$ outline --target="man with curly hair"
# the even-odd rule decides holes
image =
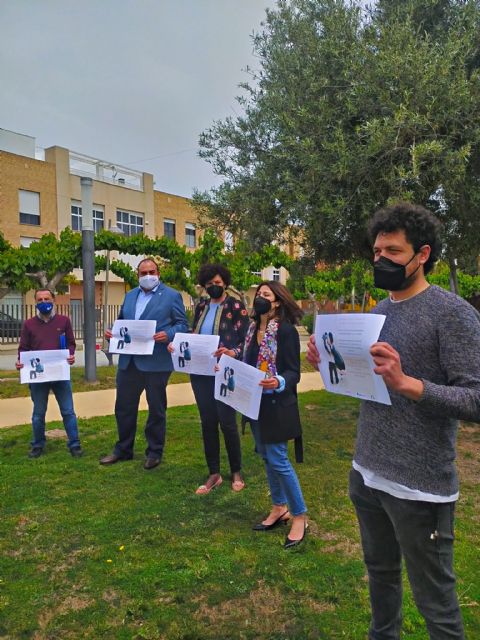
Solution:
[[[359,522],[364,558],[368,572],[372,615],[369,640],[396,640],[400,639],[402,598],[402,561],[403,557],[417,607],[425,619],[430,638],[437,640],[464,639],[464,633],[456,592],[453,568],[454,510],[459,491],[455,461],[458,420],[480,421],[480,317],[477,311],[463,299],[428,282],[426,278],[440,254],[440,223],[431,212],[418,205],[400,203],[383,209],[374,215],[369,228],[374,251],[374,281],[376,287],[386,289],[390,294],[372,311],[387,316],[378,341],[370,349],[377,374],[382,376],[391,393],[391,406],[364,400],[361,405],[353,464],[350,476],[350,494]],[[318,366],[319,353],[311,337],[307,358]]]

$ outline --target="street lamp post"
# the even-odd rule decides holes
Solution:
[[[81,176],[82,218],[82,252],[83,286],[84,332],[85,378],[89,382],[96,382],[96,342],[95,319],[95,277],[94,250],[95,252],[92,199],[92,191],[93,179]]]
[[[103,316],[102,328],[103,340],[103,351],[110,365],[113,365],[113,355],[109,352],[108,347],[109,347],[108,342],[105,337],[105,333],[108,325],[108,302],[109,282],[110,260],[110,251],[108,248],[106,254],[105,279],[104,295]],[[123,234],[123,230],[116,225],[112,226],[109,219],[108,228],[109,231],[115,234]]]

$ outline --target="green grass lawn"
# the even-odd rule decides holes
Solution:
[[[48,440],[46,455],[37,460],[27,460],[29,425],[0,431],[0,638],[43,640],[94,639],[237,640],[365,640],[369,617],[368,594],[354,513],[347,496],[347,477],[350,469],[358,402],[321,391],[301,395],[306,463],[297,467],[309,511],[310,529],[305,546],[287,553],[282,548],[285,532],[253,533],[250,527],[268,512],[269,500],[262,464],[254,454],[251,433],[243,435],[245,490],[238,494],[232,492],[225,476],[223,486],[206,496],[195,496],[194,489],[206,478],[196,407],[180,407],[169,410],[167,447],[164,462],[154,471],[143,471],[143,435],[139,434],[135,460],[110,467],[100,467],[98,457],[111,451],[116,432],[112,416],[79,422],[86,456],[72,460],[62,439]],[[468,639],[480,638],[480,566],[479,429],[468,425],[461,429],[459,448],[462,491],[457,510],[456,567],[459,593]],[[425,640],[426,630],[406,588],[404,639]]]
[[[97,382],[93,384],[86,382],[84,378],[85,372],[84,367],[71,367],[71,376],[73,391],[77,392],[115,388],[116,366],[106,366],[104,367],[97,367]],[[0,370],[0,399],[19,397],[29,397],[29,388],[27,384],[21,385],[19,381],[19,373],[15,370]],[[183,373],[173,372],[169,381],[170,384],[189,382],[189,376]],[[313,367],[306,361],[304,352],[301,354],[302,372],[309,372],[314,371]]]
[[[84,367],[71,367],[71,375],[72,387],[74,392],[79,392],[95,390],[110,389],[115,387],[116,366],[105,366],[103,367],[97,367],[97,382],[93,384],[85,381],[84,377],[85,373]],[[19,397],[30,397],[28,384],[20,384],[19,379],[19,375],[17,371],[12,371],[0,370],[0,399]],[[189,375],[175,372],[170,376],[170,383],[176,383],[189,382]]]

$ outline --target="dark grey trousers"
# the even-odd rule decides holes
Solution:
[[[455,589],[455,578],[453,570],[453,531],[455,503],[433,503],[400,499],[378,490],[366,486],[360,473],[353,469],[350,473],[350,497],[355,507],[359,523],[365,563],[368,571],[372,616],[369,634],[369,640],[399,640],[402,617],[402,556],[404,560],[416,605],[425,619],[431,640],[464,640],[463,626]]]
[[[138,370],[132,361],[126,370],[118,368],[116,377],[117,387],[115,410],[118,434],[118,440],[114,449],[115,454],[126,459],[132,458],[137,425],[137,418],[141,394],[145,390],[149,410],[144,432],[147,443],[145,457],[162,458],[166,435],[166,416],[167,402],[166,389],[171,371],[147,372]]]
[[[215,400],[214,396],[215,376],[196,375],[192,374],[190,380],[200,415],[205,456],[210,475],[220,473],[220,441],[218,424],[222,430],[230,467],[232,474],[241,471],[241,447],[236,418],[236,410],[222,402]]]

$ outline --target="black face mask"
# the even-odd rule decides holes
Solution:
[[[411,279],[420,266],[420,264],[410,276],[406,277],[406,266],[415,258],[416,252],[409,261],[405,265],[397,263],[389,259],[382,256],[373,264],[374,274],[374,287],[384,289],[390,291],[398,291],[407,288],[411,281]]]
[[[257,296],[254,300],[253,307],[256,315],[258,316],[263,315],[267,313],[271,310],[272,306],[271,301],[261,296]]]
[[[225,290],[223,286],[215,284],[213,284],[206,287],[206,290],[209,296],[214,299],[220,299],[223,294]]]

